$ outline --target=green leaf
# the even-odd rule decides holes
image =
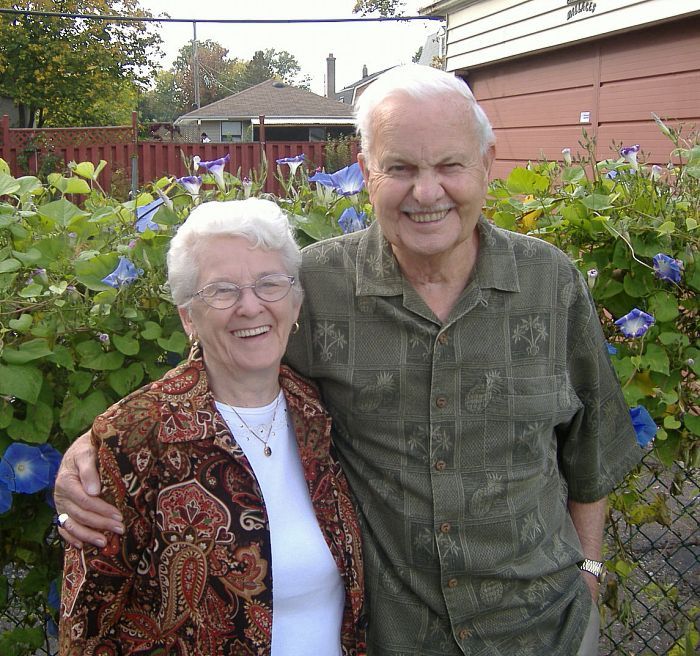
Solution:
[[[666,221],[657,228],[657,232],[662,235],[668,235],[672,234],[676,231],[676,227],[674,221]]]
[[[328,217],[324,211],[318,208],[313,208],[307,216],[293,215],[290,217],[292,224],[296,230],[299,230],[306,234],[316,241],[326,239],[337,235],[342,232],[335,219]]]
[[[88,214],[66,199],[61,197],[61,199],[39,206],[37,209],[38,214],[60,226],[66,227],[74,217],[84,216],[88,216]],[[72,178],[75,180],[86,184],[85,182],[78,179]]]
[[[157,341],[158,345],[166,351],[177,353],[183,353],[187,346],[187,337],[180,331],[176,331],[167,339],[161,337]]]
[[[0,196],[14,194],[20,190],[21,186],[16,179],[9,175],[5,173],[0,173]]]
[[[22,333],[26,333],[31,327],[33,320],[32,315],[27,313],[22,313],[18,319],[11,319],[8,323],[10,327],[17,332]]]
[[[84,398],[80,398],[70,393],[66,397],[62,405],[59,422],[61,427],[66,433],[71,438],[80,434],[89,427],[90,427],[96,416],[103,412],[108,406],[107,401],[102,391],[97,390]]]
[[[133,363],[126,368],[113,372],[108,375],[108,381],[110,385],[120,397],[125,396],[132,391],[137,388],[144,378],[144,371],[143,366],[139,363]]]
[[[649,277],[640,273],[639,271],[629,271],[625,276],[623,282],[624,291],[630,296],[634,298],[641,298],[646,296],[650,293],[651,287],[651,281]]]
[[[95,167],[92,162],[83,162],[76,164],[73,162],[71,162],[70,167],[73,172],[82,177],[87,179],[92,180],[96,179],[95,172]],[[102,160],[103,166],[107,163]]]
[[[71,350],[60,344],[55,344],[52,355],[47,357],[47,361],[51,362],[59,367],[62,367],[70,371],[75,371],[75,364]]]
[[[37,248],[31,247],[25,251],[21,251],[15,250],[12,251],[13,255],[19,260],[26,266],[30,266],[38,264],[41,260],[43,254]]]
[[[10,397],[16,397],[33,404],[37,401],[42,384],[43,377],[41,371],[37,368],[31,365],[6,365],[0,364],[0,394]]]
[[[43,286],[39,284],[35,283],[31,283],[19,291],[18,295],[23,298],[35,298],[41,294],[43,290]]]
[[[687,218],[686,219],[686,227],[688,231],[692,231],[696,229],[698,226],[698,221],[693,218],[689,217]]]
[[[0,262],[0,273],[8,273],[16,271],[20,269],[22,265],[20,261],[11,257]]]
[[[116,267],[118,263],[118,255],[115,253],[108,253],[103,255],[99,255],[83,260],[76,260],[75,265],[75,271],[77,279],[90,290],[97,291],[111,290],[110,286],[102,282],[102,279],[112,272]]]
[[[14,417],[7,429],[8,433],[14,440],[40,444],[46,443],[50,435],[53,424],[54,416],[52,405],[43,402],[40,400],[35,404],[27,405],[25,417],[22,421]]]
[[[10,424],[13,417],[13,406],[7,401],[3,399],[0,399],[0,429],[4,429]]]
[[[610,201],[610,196],[602,194],[592,194],[582,198],[581,201],[588,209],[598,212],[613,207]]]
[[[689,414],[691,413],[686,413],[683,418],[683,422],[685,426],[692,434],[696,436],[700,436],[700,416]]]
[[[122,336],[117,334],[111,335],[111,340],[117,350],[128,356],[134,356],[139,352],[140,344],[138,340],[133,337],[134,333],[130,332]]]
[[[678,419],[671,415],[665,415],[663,422],[664,428],[670,430],[674,430],[680,428],[681,423]]]
[[[677,317],[679,313],[678,306],[678,301],[674,294],[661,291],[652,295],[649,300],[650,312],[658,322],[666,322],[671,321]]]
[[[86,371],[79,370],[72,373],[68,378],[70,390],[79,396],[85,393],[92,384],[94,379],[94,374]]]
[[[11,349],[6,347],[2,352],[2,358],[9,364],[19,365],[51,355],[53,352],[45,339],[33,339],[21,344],[19,350]]]
[[[512,194],[522,194],[537,195],[546,192],[549,188],[549,180],[547,177],[521,167],[516,167],[510,173],[506,181],[506,187]]]
[[[160,325],[154,322],[150,321],[146,321],[144,324],[144,328],[141,332],[141,337],[146,340],[155,340],[159,338],[162,333],[162,329]]]
[[[105,352],[97,342],[91,342],[87,341],[79,344],[76,348],[80,359],[79,364],[82,368],[101,371],[106,370],[115,370],[120,368],[124,361],[124,355],[116,351]]]
[[[496,225],[501,228],[512,231],[516,229],[517,225],[516,214],[511,212],[501,211],[496,211],[493,215],[493,220]]]
[[[16,627],[6,631],[0,635],[0,653],[4,656],[23,656],[28,653],[33,653],[42,647],[44,642],[44,634],[42,627]]]
[[[42,188],[42,184],[40,180],[36,177],[32,176],[23,176],[16,179],[16,180],[20,185],[18,196],[22,197],[35,191],[37,191]]]
[[[662,332],[657,336],[658,341],[667,346],[676,345],[684,347],[689,345],[689,338],[685,335],[681,333],[673,332]]]
[[[642,357],[642,367],[667,375],[669,375],[669,359],[665,349],[655,344],[648,344],[645,353]]]

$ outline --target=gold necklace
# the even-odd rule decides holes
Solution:
[[[279,403],[280,395],[278,394],[275,404],[272,420],[267,431],[267,435],[264,439],[251,429],[242,417],[238,413],[233,406],[228,406],[233,412],[243,425],[254,438],[261,442],[264,446],[263,452],[266,457],[270,457],[272,454],[272,450],[268,443],[272,433],[272,428],[275,423],[277,411]]]

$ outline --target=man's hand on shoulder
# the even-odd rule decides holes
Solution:
[[[61,537],[74,547],[81,548],[85,542],[100,547],[106,546],[106,540],[102,532],[109,531],[122,534],[124,530],[121,513],[114,507],[104,501],[97,496],[100,492],[100,481],[96,466],[96,452],[93,446],[88,432],[77,439],[65,453],[56,480],[54,497],[57,513],[69,515],[59,530]]]

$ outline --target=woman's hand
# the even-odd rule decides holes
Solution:
[[[100,547],[106,546],[106,539],[101,531],[110,531],[120,534],[124,532],[121,513],[115,508],[98,497],[100,490],[100,481],[96,466],[96,449],[92,446],[89,431],[77,439],[65,453],[55,482],[54,499],[58,514],[66,513],[69,517],[58,530],[62,538],[75,547],[82,548],[84,542]]]

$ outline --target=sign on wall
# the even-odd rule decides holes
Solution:
[[[594,13],[596,9],[596,2],[589,1],[567,0],[567,4],[569,7],[567,14],[567,21],[580,14],[585,13]]]

